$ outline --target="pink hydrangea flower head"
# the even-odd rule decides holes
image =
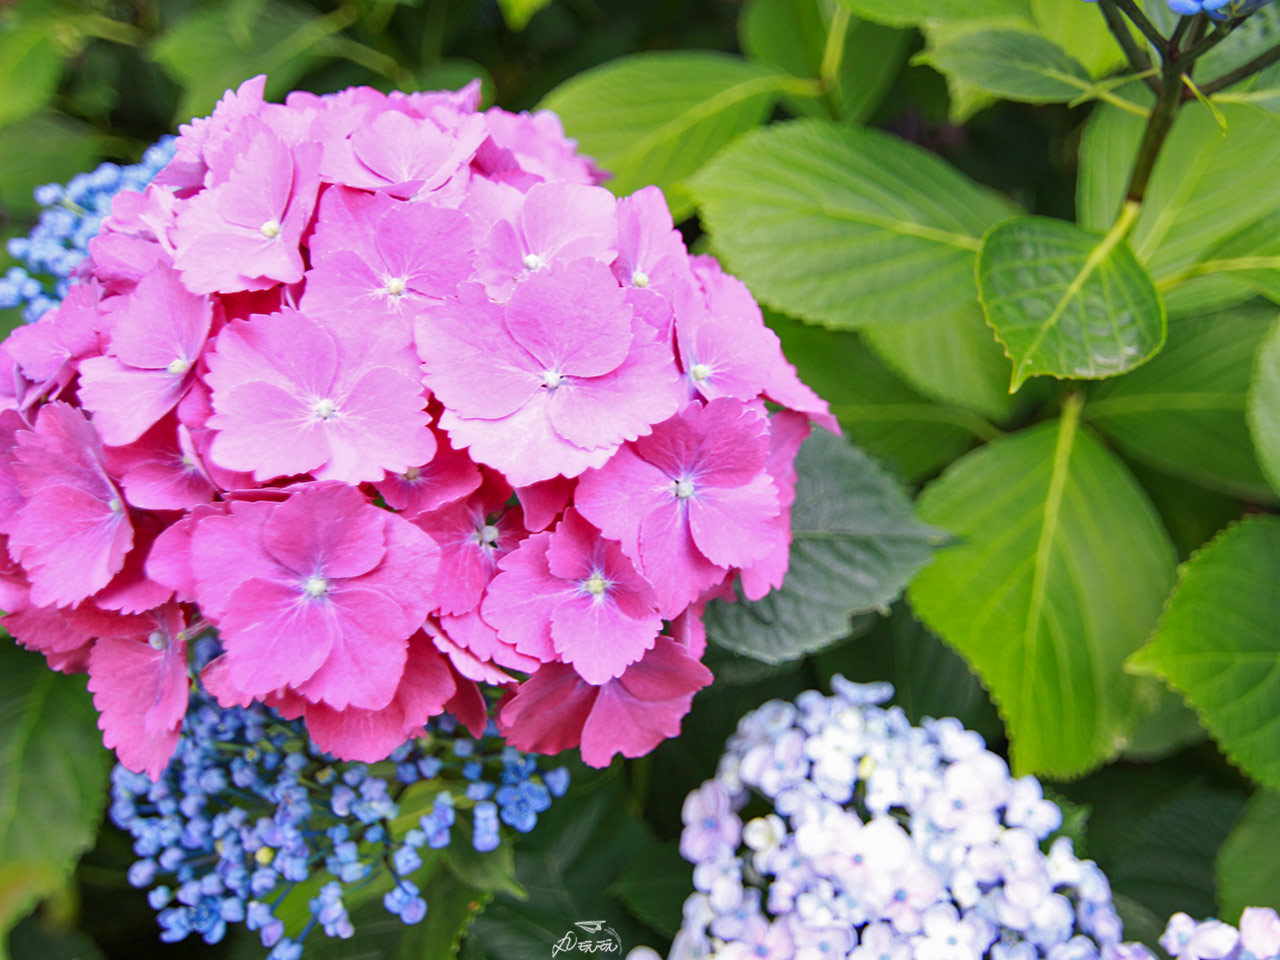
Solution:
[[[215,413],[207,425],[216,431],[208,454],[214,463],[228,470],[251,471],[258,480],[310,473],[313,477],[354,483],[382,480],[387,472],[402,473],[414,465],[429,462],[436,451],[422,394],[406,350],[398,349],[393,338],[355,338],[336,336],[324,325],[288,307],[280,312],[230,324],[218,337],[206,381],[213,391],[212,402]]]
[[[611,268],[620,283],[639,289],[648,289],[659,293],[673,304],[681,293],[694,287],[695,283],[689,262],[689,256],[679,231],[675,229],[669,209],[661,190],[651,185],[617,202],[618,232],[618,255]]]
[[[80,362],[80,402],[93,414],[94,424],[106,443],[115,446],[132,443],[176,406],[195,378],[197,366],[213,321],[213,305],[208,299],[188,292],[173,269],[160,263],[144,277],[130,295],[115,302],[108,315],[110,342],[107,354]]]
[[[674,412],[680,399],[670,352],[653,340],[650,329],[631,318],[620,289],[604,265],[586,258],[567,265],[547,267],[520,284],[506,305],[493,304],[478,286],[463,284],[458,300],[429,313],[418,322],[416,335],[426,383],[446,407],[440,422],[455,445],[468,448],[473,459],[502,471],[513,485],[525,486],[557,476],[574,477],[589,467],[602,465],[622,442],[645,433]]]
[[[311,265],[301,303],[302,310],[313,317],[367,324],[384,320],[400,320],[406,324],[405,343],[409,342],[408,320],[425,304],[437,304],[456,293],[458,284],[471,276],[475,252],[466,241],[472,230],[466,214],[428,204],[398,201],[383,193],[372,194],[337,186],[326,191],[320,204],[315,232],[310,239]]]
[[[69,606],[103,589],[122,567],[133,542],[133,528],[123,497],[105,470],[100,437],[81,412],[60,401],[41,407],[34,430],[17,433],[13,465],[20,492],[27,500],[19,512],[8,543],[11,556],[23,566],[31,580],[34,605]]]
[[[441,548],[439,610],[443,614],[462,614],[476,608],[486,587],[496,572],[500,559],[513,550],[525,534],[520,507],[506,508],[509,490],[495,485],[489,485],[466,499],[420,515],[414,522],[432,537]]]
[[[82,358],[94,356],[100,352],[99,341],[101,286],[95,279],[72,286],[66,299],[57,307],[47,312],[35,323],[17,327],[5,342],[7,352],[20,368],[25,379],[39,387],[38,394],[56,395],[70,382]]]
[[[663,617],[673,617],[707,588],[722,579],[728,567],[749,565],[770,552],[774,521],[780,512],[777,489],[766,469],[769,449],[768,421],[759,411],[726,397],[703,405],[695,403],[622,451],[602,468],[588,472],[579,481],[575,505],[607,537],[621,541],[623,550],[656,588]]]
[[[222,148],[246,117],[254,116],[262,110],[266,75],[258,75],[243,82],[236,91],[228,90],[216,105],[210,117],[193,119],[190,123],[180,125],[174,158],[155,178],[155,184],[189,191],[197,189],[204,185],[209,169],[209,159],[220,157]]]
[[[499,108],[492,108],[484,114],[491,143],[499,149],[512,155],[510,167],[525,172],[528,176],[546,181],[593,185],[603,182],[605,177],[590,159],[576,152],[576,141],[566,137],[560,119],[555,113],[545,110],[529,113],[512,114]]]
[[[137,508],[147,510],[184,510],[213,500],[217,487],[204,466],[189,429],[169,415],[133,444],[106,449],[106,460],[113,474],[118,477],[128,503]]]
[[[225,181],[192,197],[178,215],[174,240],[176,248],[175,263],[187,288],[197,294],[267,289],[278,283],[295,283],[303,278],[304,263],[299,244],[310,222],[319,187],[320,145],[308,142],[290,147],[258,120],[250,119],[243,125],[236,163]]]
[[[498,564],[502,570],[489,586],[481,616],[497,629],[499,637],[515,646],[518,651],[545,660],[557,659],[570,664],[587,683],[598,685],[620,676],[652,647],[662,625],[652,587],[637,573],[616,543],[606,540],[572,508],[552,533],[533,536]]]
[[[322,701],[339,710],[351,706],[376,710],[384,708],[394,695],[406,662],[406,643],[435,605],[435,577],[440,550],[427,535],[402,519],[373,507],[357,489],[339,483],[300,488],[284,503],[254,502],[233,504],[227,516],[208,516],[197,525],[192,538],[193,567],[201,610],[219,624],[226,652],[229,684],[246,693],[258,697],[282,687],[292,687],[312,701]]]

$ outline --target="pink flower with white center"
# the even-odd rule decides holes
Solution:
[[[105,468],[100,437],[81,412],[60,401],[41,407],[34,431],[17,432],[13,468],[20,492],[27,500],[18,514],[9,542],[10,555],[25,568],[32,584],[31,597],[34,606],[68,606],[86,598],[106,586],[123,566],[135,534],[123,499]]]
[[[309,241],[311,263],[300,308],[310,316],[355,325],[393,319],[405,323],[405,343],[411,336],[407,320],[427,304],[438,304],[456,293],[458,284],[471,276],[474,254],[470,244],[459,240],[470,236],[471,224],[467,215],[424,203],[405,203],[380,192],[372,195],[343,187],[327,189],[320,202],[316,228]]]
[[[624,447],[604,466],[581,477],[575,499],[578,509],[609,538],[621,541],[623,552],[632,559],[657,591],[661,613],[666,619],[677,614],[707,588],[722,579],[727,567],[749,565],[770,552],[774,521],[779,512],[777,488],[766,470],[769,449],[768,422],[761,414],[732,399],[718,399],[704,406],[695,403],[653,430],[652,434]]]
[[[643,756],[664,739],[678,735],[682,718],[688,713],[694,694],[713,680],[709,670],[668,637],[659,637],[651,650],[620,677],[599,686],[587,684],[569,664],[547,663],[517,689],[516,695],[504,703],[498,716],[501,734],[517,749],[550,754],[581,745],[582,760],[592,767],[605,767],[618,752],[627,757]]]
[[[176,406],[195,378],[198,363],[213,321],[213,303],[207,298],[187,292],[173,268],[158,264],[125,299],[113,301],[106,319],[111,339],[106,355],[83,360],[80,365],[79,401],[93,414],[94,424],[107,444],[117,446],[132,443]]]
[[[184,618],[178,607],[172,604],[159,608],[152,617],[153,629],[142,635],[101,638],[93,645],[88,664],[88,686],[100,715],[98,724],[104,735],[104,745],[115,750],[123,765],[157,780],[175,749],[188,702],[187,649]]]
[[[113,198],[111,215],[104,219],[99,234],[88,242],[90,259],[93,265],[92,275],[101,282],[106,292],[113,294],[127,294],[158,264],[172,265],[175,250],[170,240],[178,202],[172,191],[153,183],[142,193],[123,191]]]
[[[42,315],[36,323],[17,326],[5,342],[6,350],[21,368],[23,376],[38,387],[30,399],[38,395],[56,395],[69,383],[78,369],[81,359],[100,354],[99,329],[102,323],[101,301],[102,289],[97,280],[89,280],[73,285],[60,305]]]
[[[299,244],[311,218],[319,187],[320,145],[311,142],[290,147],[255,118],[249,118],[238,135],[244,139],[237,148],[235,164],[226,181],[194,195],[179,212],[174,236],[175,264],[187,289],[196,294],[223,293],[270,288],[279,282],[294,283],[303,278],[304,264]]]
[[[510,492],[497,485],[489,485],[466,499],[420,515],[413,521],[431,536],[441,548],[439,610],[443,614],[462,614],[476,608],[486,587],[497,571],[499,560],[515,549],[525,533],[520,508],[505,509]]]
[[[432,430],[436,443],[436,454],[427,464],[409,468],[401,473],[391,473],[374,485],[387,505],[399,511],[408,519],[414,519],[424,513],[464,498],[479,488],[483,479],[480,470],[464,453],[453,448],[447,438]]]
[[[414,465],[429,462],[436,450],[421,387],[410,371],[414,368],[407,351],[398,348],[394,337],[341,337],[299,312],[286,308],[282,312],[232,323],[218,336],[205,380],[212,389],[213,416],[207,423],[216,432],[209,451],[210,460],[227,470],[251,471],[258,480],[309,473],[318,479],[356,483],[382,480],[387,473],[403,473]]]
[[[106,449],[106,457],[112,473],[118,477],[128,503],[140,509],[153,510],[184,510],[212,500],[216,491],[216,486],[203,466],[189,429],[171,417],[166,417],[133,444]]]
[[[618,256],[611,266],[614,273],[622,285],[659,293],[673,306],[684,300],[687,293],[698,288],[689,265],[689,256],[681,235],[674,227],[670,211],[660,188],[650,185],[617,202],[618,238]]]
[[[652,647],[662,627],[652,588],[635,570],[616,544],[605,539],[572,508],[552,533],[535,534],[499,562],[500,574],[490,583],[481,611],[483,618],[498,630],[499,637],[522,653],[547,661],[557,658],[572,665],[583,679],[598,686],[620,676]]]
[[[479,115],[467,117],[453,132],[444,130],[432,120],[415,118],[395,109],[385,109],[358,125],[350,137],[326,142],[320,176],[328,182],[364,190],[382,191],[403,200],[437,189],[464,171],[488,132],[483,120]]]
[[[514,646],[501,640],[497,632],[483,620],[477,608],[460,615],[444,615],[437,618],[441,630],[454,646],[465,651],[490,670],[499,667],[524,673],[531,674],[541,667],[541,661],[518,652]],[[501,683],[506,684],[511,678],[507,677]]]
[[[548,480],[517,488],[515,493],[523,509],[525,526],[531,532],[540,532],[552,525],[571,503],[576,480],[562,477],[555,477]]]
[[[557,476],[575,477],[589,467],[602,466],[621,443],[640,436],[675,412],[680,398],[670,351],[654,341],[650,329],[631,317],[622,292],[603,263],[586,259],[541,270],[519,285],[506,305],[494,304],[476,284],[463,284],[455,301],[431,310],[417,322],[416,336],[425,382],[446,408],[439,422],[456,446],[468,448],[472,459],[501,471],[514,486],[525,486]]]
[[[566,183],[536,184],[517,200],[520,207],[493,224],[486,240],[479,248],[477,274],[491,296],[504,301],[519,281],[556,264],[567,264],[586,257],[607,264],[615,259],[617,238],[616,200],[605,188]]]
[[[313,702],[322,701],[335,708],[383,709],[394,696],[406,663],[406,643],[434,606],[439,549],[427,535],[403,519],[372,506],[357,489],[337,483],[300,487],[284,502],[233,502],[226,516],[207,516],[196,525],[191,544],[197,598],[203,613],[219,626],[224,644],[228,685],[254,698],[288,685]]]

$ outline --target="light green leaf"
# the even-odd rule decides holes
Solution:
[[[266,94],[269,99],[280,99],[293,88],[295,82],[319,58],[328,55],[323,42],[346,26],[336,13],[323,17],[291,0],[229,0],[225,3],[208,5],[179,20],[156,41],[150,53],[183,87],[177,120],[208,114],[223,92],[260,73],[268,76]]]
[[[1093,77],[1103,77],[1125,62],[1124,54],[1110,32],[1097,6],[1083,3],[1064,3],[1059,0],[1031,0],[1031,11],[1040,34],[1060,44],[1069,55],[1082,63]]]
[[[816,116],[831,115],[847,121],[863,121],[875,110],[894,81],[903,62],[911,33],[853,17],[849,17],[840,36],[832,36],[833,15],[838,7],[836,0],[749,0],[739,20],[740,44],[750,57],[771,64],[800,78],[819,79],[824,59],[835,49],[841,54],[833,76],[834,86],[824,97],[786,97],[787,104],[796,114]]]
[[[1095,87],[1087,69],[1050,40],[1024,31],[1008,30],[981,30],[957,37],[951,42],[934,43],[913,61],[924,63],[995,96],[1030,103],[1071,102]]]
[[[985,229],[1013,213],[1006,201],[969,180],[935,155],[874,130],[841,127],[817,121],[796,121],[752,132],[723,152],[690,183],[717,251],[760,299],[779,310],[812,322],[843,328],[902,321],[947,311],[975,297],[973,262]]]
[[[40,111],[47,105],[56,90],[62,70],[62,54],[54,37],[61,23],[57,18],[46,16],[35,17],[18,14],[7,17],[0,10],[0,128]],[[11,131],[5,131],[5,136],[12,136]]]
[[[1212,281],[1234,283],[1242,299],[1256,293],[1280,304],[1280,212],[1273,211],[1229,237],[1217,247],[1208,249],[1201,260],[1183,274],[1187,279],[1174,278],[1177,284],[1172,291],[1180,291],[1196,283]]]
[[[20,650],[0,631],[0,933],[0,943],[12,925],[71,871],[80,855],[92,845],[106,799],[109,756],[102,746],[95,713],[83,678],[51,672],[39,655]]]
[[[1221,313],[1170,321],[1168,344],[1158,356],[1129,375],[1092,386],[1083,415],[1130,456],[1168,472],[1234,495],[1255,499],[1274,499],[1254,455],[1245,418],[1245,400],[1253,367],[1255,350],[1277,315],[1274,305],[1246,304]]]
[[[1267,214],[1280,209],[1280,192],[1274,190],[1271,173],[1280,163],[1280,118],[1251,107],[1227,104],[1222,107],[1229,128],[1224,136],[1210,113],[1194,104],[1180,111],[1158,160],[1129,240],[1133,251],[1162,289],[1188,274],[1217,245]],[[1082,140],[1077,202],[1080,224],[1090,230],[1108,230],[1120,210],[1143,127],[1143,120],[1108,105],[1093,113]]]
[[[732,139],[763,121],[782,92],[805,85],[769,66],[720,53],[685,51],[672,53],[642,53],[618,59],[578,75],[553,90],[540,105],[561,115],[568,135],[577,139],[581,150],[614,175],[607,185],[621,196],[653,183],[665,190],[676,221],[684,219],[693,210],[683,182]]]
[[[801,378],[827,400],[844,430],[854,442],[909,482],[928,477],[980,440],[990,440],[1001,432],[985,419],[963,408],[931,402],[902,382],[875,357],[856,334],[813,327],[768,311],[766,321],[780,336],[786,356],[796,366]],[[1006,361],[1000,356],[1001,370]]]
[[[1124,241],[1123,219],[1105,236],[1092,234],[1068,222],[1044,217],[1024,217],[999,225],[987,233],[978,261],[978,284],[987,318],[1014,364],[1011,391],[1015,391],[1028,377],[1047,374],[1060,378],[1099,378],[1118,375],[1146,361],[1160,349],[1166,334],[1166,311],[1153,282]]]
[[[1160,515],[1181,559],[1185,559],[1211,539],[1226,525],[1242,516],[1246,508],[1241,500],[1214,491],[1138,462],[1129,461],[1129,466]]]
[[[959,460],[923,492],[917,507],[923,520],[951,531],[961,542],[941,550],[911,584],[909,596],[917,617],[965,657],[990,693],[1006,723],[1015,770],[1064,777],[1078,775],[1115,753],[1137,716],[1135,682],[1120,669],[1124,660],[1149,634],[1172,579],[1174,555],[1157,515],[1122,464],[1078,424],[1079,400],[1067,403],[1062,418],[995,441]]]
[[[1178,584],[1151,642],[1129,659],[1130,670],[1159,677],[1187,698],[1227,757],[1262,785],[1280,788],[1280,753],[1275,748],[1275,718],[1280,712],[1280,592],[1274,588],[1280,577],[1280,517],[1253,516],[1227,529],[1180,567]]]
[[[904,490],[862,453],[842,439],[820,430],[808,439],[797,456],[798,485],[792,512],[792,540],[789,572],[782,586],[759,601],[711,602],[704,617],[709,641],[770,664],[795,659],[823,648],[849,635],[851,615],[887,608],[930,555],[941,534],[915,519]]]
[[[78,172],[90,168],[100,155],[100,140],[94,129],[87,124],[60,115],[38,114],[6,127],[0,137],[0,205],[13,218],[28,218],[39,209],[31,193],[39,185],[51,182],[65,182]]]
[[[1257,350],[1256,361],[1248,396],[1248,422],[1257,458],[1273,489],[1280,493],[1280,320],[1267,334]]]
[[[897,323],[868,326],[861,331],[864,340],[890,368],[915,389],[941,403],[957,406],[997,421],[1005,421],[1012,413],[1016,400],[1008,391],[1008,363],[977,303],[961,303],[955,309]]]
[[[899,27],[909,27],[931,22],[945,22],[1004,17],[1030,17],[1026,0],[837,0],[856,14],[866,19]]]
[[[1250,800],[1244,812],[1219,850],[1216,862],[1216,874],[1218,890],[1218,916],[1227,922],[1236,924],[1244,908],[1252,906],[1280,909],[1280,858],[1275,855],[1280,846],[1280,794],[1258,790]]]
[[[550,4],[551,0],[499,0],[499,6],[503,16],[509,28],[515,31],[523,30],[533,15]]]

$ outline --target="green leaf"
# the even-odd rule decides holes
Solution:
[[[1245,505],[1241,500],[1207,489],[1202,486],[1147,466],[1143,463],[1130,461],[1128,465],[1159,513],[1181,560],[1185,559],[1208,541],[1229,523],[1241,517],[1245,510]]]
[[[987,318],[1014,365],[1011,390],[1015,392],[1028,377],[1047,374],[1060,378],[1099,378],[1118,375],[1146,361],[1160,349],[1166,334],[1166,311],[1151,279],[1124,241],[1123,219],[1105,236],[1092,234],[1066,221],[1040,217],[1024,217],[1001,224],[987,233],[978,261],[978,284]]]
[[[559,113],[569,136],[577,139],[581,150],[614,175],[607,185],[621,196],[653,183],[664,189],[676,221],[686,218],[693,208],[683,182],[731,140],[764,120],[782,92],[797,85],[797,80],[766,65],[723,54],[698,51],[634,54],[577,75],[551,92],[540,105]]]
[[[692,891],[692,865],[683,859],[674,843],[656,843],[651,845],[638,857],[629,863],[610,888],[610,892],[617,896],[640,921],[668,937],[674,937],[681,925],[683,904]]]
[[[965,409],[931,402],[903,383],[868,350],[858,335],[812,327],[768,311],[766,321],[780,336],[786,356],[796,366],[801,378],[830,403],[832,412],[853,441],[910,482],[928,477],[978,441],[1001,435],[989,422]]]
[[[0,940],[25,912],[69,874],[81,854],[91,846],[105,804],[110,757],[102,746],[94,709],[83,678],[52,672],[39,655],[20,650],[0,632]]]
[[[1117,766],[1102,771],[1080,782],[1058,787],[1071,799],[1091,807],[1087,833],[1088,853],[1107,874],[1125,924],[1126,939],[1141,937],[1152,945],[1172,913],[1183,910],[1198,918],[1215,915],[1213,866],[1215,854],[1241,813],[1245,796],[1210,783],[1175,775],[1154,767]],[[1131,928],[1130,921],[1136,911],[1145,921],[1142,927]]]
[[[795,659],[823,648],[849,635],[851,615],[887,608],[930,555],[941,534],[915,519],[904,490],[860,451],[839,438],[820,430],[805,443],[797,458],[798,481],[796,499],[792,509],[792,541],[789,571],[782,586],[759,601],[711,602],[704,617],[709,640],[726,648],[771,664]]]
[[[1245,418],[1245,404],[1255,350],[1276,317],[1276,307],[1257,303],[1243,305],[1221,313],[1170,321],[1168,345],[1157,357],[1129,375],[1093,386],[1083,415],[1128,455],[1170,473],[1240,497],[1274,499],[1255,458]]]
[[[918,391],[941,403],[960,407],[996,421],[1008,420],[1017,401],[1008,391],[1008,363],[977,303],[962,303],[953,310],[904,320],[900,323],[866,326],[861,332],[866,343],[900,377]]]
[[[1058,0],[1031,0],[1031,10],[1040,34],[1059,43],[1068,54],[1082,63],[1093,77],[1104,76],[1125,62],[1124,54],[1106,26],[1105,20],[1096,7],[1081,3],[1063,3]]]
[[[508,840],[504,840],[497,849],[487,852],[476,851],[472,845],[464,843],[454,844],[444,850],[443,859],[448,868],[458,879],[479,890],[502,892],[521,900],[527,895],[515,879],[514,845]]]
[[[951,42],[932,45],[915,59],[991,94],[1008,99],[1031,103],[1070,102],[1094,88],[1094,83],[1086,68],[1050,40],[1024,31],[1006,30],[982,30],[957,37]]]
[[[1026,0],[837,0],[856,14],[873,21],[901,27],[914,26],[930,22],[945,22],[1004,17],[1029,17]]]
[[[754,59],[768,63],[806,80],[819,78],[824,60],[834,43],[842,53],[833,76],[834,84],[825,97],[787,95],[786,104],[797,114],[815,116],[831,115],[847,121],[861,122],[870,116],[893,84],[906,55],[910,33],[856,18],[848,18],[840,37],[831,37],[835,0],[749,0],[738,22],[741,48]]]
[[[62,54],[55,39],[60,23],[59,19],[48,16],[31,17],[19,14],[7,18],[0,11],[0,128],[36,113],[46,106],[55,93],[62,70]],[[12,136],[11,131],[5,131],[6,136]]]
[[[1180,110],[1148,184],[1145,200],[1128,239],[1133,251],[1162,289],[1187,275],[1217,245],[1261,217],[1280,208],[1280,192],[1274,191],[1270,173],[1280,162],[1280,118],[1251,107],[1227,104],[1221,107],[1229,125],[1225,136],[1210,113],[1196,106]],[[1143,119],[1106,105],[1093,114],[1082,138],[1077,196],[1079,221],[1086,229],[1107,230],[1121,209],[1129,174],[1143,130]]]
[[[893,703],[903,708],[910,720],[917,724],[925,717],[957,717],[969,729],[977,731],[992,745],[1004,739],[1004,731],[997,713],[981,684],[962,659],[914,617],[905,601],[895,605],[891,614],[857,642],[817,655],[816,667],[825,684],[832,674],[839,673],[854,681],[866,682],[886,680],[893,684],[895,693]]]
[[[1230,923],[1237,923],[1243,909],[1252,906],[1280,909],[1280,859],[1274,854],[1280,847],[1280,794],[1259,790],[1253,796],[1218,852],[1215,869],[1218,889],[1218,916]]]
[[[415,72],[414,78],[419,90],[429,91],[444,90],[458,90],[476,78],[481,81],[481,91],[482,103],[489,104],[493,101],[495,90],[494,80],[484,66],[472,60],[461,58],[446,58]]]
[[[1276,322],[1257,348],[1256,363],[1248,393],[1247,408],[1249,428],[1258,460],[1273,489],[1280,493],[1280,321]]]
[[[551,0],[499,0],[499,6],[503,16],[509,28],[515,31],[523,30],[533,15],[550,4]]]
[[[1011,741],[1013,766],[1019,771],[1062,777],[1078,775],[1115,753],[1137,716],[1135,682],[1120,669],[1124,660],[1149,634],[1172,579],[1173,552],[1157,516],[1122,464],[1078,424],[1079,400],[1066,404],[1062,418],[992,442],[958,461],[924,491],[917,506],[922,519],[951,531],[961,542],[941,550],[913,582],[908,595],[918,617],[969,661],[1000,710]]]
[[[1280,594],[1274,587],[1280,575],[1280,517],[1254,516],[1230,527],[1180,567],[1178,583],[1151,643],[1130,658],[1129,667],[1136,673],[1158,676],[1185,697],[1229,759],[1257,781],[1270,789],[1280,787],[1280,752],[1275,749],[1274,719],[1280,712]]]
[[[1199,262],[1184,272],[1187,280],[1178,279],[1172,290],[1179,291],[1194,284],[1212,281],[1235,284],[1241,300],[1256,293],[1280,304],[1280,212],[1273,211],[1228,238],[1218,246],[1210,249]]]
[[[936,156],[886,134],[813,120],[773,125],[746,135],[719,156],[690,182],[716,250],[764,303],[804,320],[840,328],[895,322],[947,311],[975,297],[973,262],[985,230],[1013,213],[1006,200],[973,183]]]
[[[208,114],[221,95],[255,74],[268,74],[266,97],[280,100],[318,57],[327,55],[322,42],[340,31],[345,24],[337,15],[322,17],[291,0],[229,0],[225,3],[208,5],[177,21],[153,45],[151,55],[184,87],[178,110],[178,120]]]
[[[90,168],[100,155],[100,141],[92,126],[54,114],[38,114],[15,123],[4,129],[0,142],[0,205],[14,218],[29,218],[39,209],[31,194],[37,186],[50,182],[64,182],[80,171]]]

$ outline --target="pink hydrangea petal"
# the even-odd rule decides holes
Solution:
[[[110,328],[110,352],[129,367],[162,370],[176,360],[191,366],[198,359],[213,320],[213,300],[191,293],[183,286],[177,272],[167,265],[160,264],[145,275],[132,293],[114,306],[109,314]]]
[[[338,345],[325,327],[295,310],[285,308],[279,312],[230,323],[217,337],[205,381],[212,392],[214,410],[218,409],[217,396],[245,383],[265,382],[299,395],[322,397],[332,389],[339,365]]]
[[[638,661],[653,644],[663,623],[656,614],[644,619],[634,619],[626,615],[606,596],[577,595],[568,597],[553,609],[551,630],[554,646],[563,661],[570,663],[585,681],[599,685],[621,675],[629,665]]]
[[[445,705],[445,711],[455,717],[474,738],[481,738],[489,725],[488,704],[478,685],[453,671],[456,688],[456,693]]]
[[[677,337],[680,342],[682,364],[692,387],[708,400],[726,396],[748,401],[755,399],[763,389],[771,373],[771,361],[779,349],[776,336],[761,324],[755,327],[742,323],[737,317],[714,317],[695,324],[683,324],[683,318],[677,321]]]
[[[317,478],[354,483],[382,480],[387,472],[402,473],[412,465],[429,461],[436,452],[435,438],[428,427],[430,419],[425,409],[426,402],[418,381],[388,367],[374,367],[365,372],[336,403],[337,415],[321,423],[329,448],[329,459],[315,474]]]
[[[0,413],[0,534],[9,534],[16,522],[16,514],[26,499],[20,491],[17,476],[13,468],[13,460],[18,433],[28,430],[26,423],[16,411],[3,409]],[[5,608],[0,603],[0,610]]]
[[[369,572],[382,560],[386,550],[385,528],[380,515],[372,514],[374,522],[369,522],[368,501],[358,489],[341,484],[318,484],[299,489],[287,500],[272,510],[262,529],[262,544],[268,555],[283,567],[303,577],[315,576],[349,578]]]
[[[300,686],[315,674],[326,661],[350,624],[342,616],[344,609],[331,602],[315,602],[305,595],[301,584],[289,584],[255,577],[239,582],[231,592],[219,625],[227,657],[228,679],[237,689],[258,696],[287,685]]]
[[[52,381],[70,364],[85,356],[99,353],[98,329],[101,321],[100,303],[102,291],[98,281],[90,279],[72,286],[61,304],[42,315],[36,323],[17,326],[4,341],[8,353],[21,367],[26,378],[36,383]]]
[[[661,615],[667,620],[676,615],[706,588],[722,579],[725,571],[708,560],[694,545],[685,511],[674,500],[670,505],[656,508],[649,512],[641,522],[639,536],[641,567],[646,578],[653,585]]]
[[[279,566],[255,546],[261,543],[266,522],[274,507],[268,502],[232,502],[226,514],[216,507],[205,508],[201,516],[193,515],[160,536],[154,549],[149,572],[153,578],[171,584],[181,593],[188,582],[183,556],[184,540],[190,540],[190,574],[201,611],[217,624],[231,607],[231,595],[242,581],[252,578],[272,579],[280,575]],[[173,558],[170,562],[161,561],[158,557]]]
[[[545,661],[555,660],[556,656],[551,627],[551,619],[554,609],[569,592],[565,582],[552,576],[547,565],[546,555],[551,535],[544,533],[531,536],[499,562],[500,572],[489,584],[481,609],[484,620],[495,629],[503,642],[513,645],[519,653]]]
[[[617,239],[616,200],[605,188],[567,183],[544,183],[532,187],[526,195],[520,218],[520,227],[528,251],[540,257],[544,263],[555,260],[568,261],[584,257],[592,258],[607,264],[615,258]]]
[[[313,409],[305,400],[270,383],[254,381],[237,386],[225,394],[214,395],[218,411],[208,423],[215,431],[208,454],[215,464],[227,470],[249,472],[260,481],[314,471],[330,459],[329,437],[321,421],[313,416]]]
[[[574,497],[575,505],[585,518],[602,531],[606,537],[621,542],[624,553],[635,562],[640,558],[639,540],[641,520],[653,510],[674,502],[673,482],[667,474],[640,456],[633,444],[627,444],[620,449],[603,468],[589,471],[580,478]]]
[[[480,541],[480,531],[487,523],[485,506],[476,496],[465,501],[419,516],[415,522],[439,544],[441,549],[439,609],[444,614],[463,614],[475,608],[485,588],[494,574],[500,554],[494,546]]]
[[[501,734],[508,743],[520,750],[545,754],[555,754],[580,744],[583,727],[587,721],[601,689],[586,683],[569,665],[550,663],[542,667],[519,687],[515,695],[502,706],[498,719]]]
[[[552,524],[571,502],[576,481],[565,477],[555,477],[548,480],[518,488],[515,492],[523,509],[525,526],[532,532],[540,532]]]
[[[537,360],[543,369],[574,377],[597,377],[617,369],[630,352],[632,337],[629,311],[623,294],[607,267],[595,260],[582,259],[567,263],[558,263],[536,271],[517,285],[506,306],[505,321],[511,336]]]
[[[702,618],[706,603],[693,603],[669,624],[669,633],[672,639],[686,649],[691,657],[700,660],[705,652],[707,644],[706,631]]]
[[[402,512],[406,518],[412,519],[424,513],[468,496],[480,486],[482,478],[479,470],[466,454],[454,449],[444,437],[437,437],[437,452],[430,462],[400,474],[390,474],[374,485],[388,505]]]
[[[164,369],[144,369],[128,366],[111,356],[88,358],[81,362],[79,396],[85,408],[93,412],[93,422],[107,444],[118,446],[134,442],[176,406],[191,381],[184,373],[175,375]]]
[[[733,487],[748,483],[764,469],[768,455],[768,421],[759,410],[729,398],[720,398],[701,406],[692,404],[652,434],[637,441],[636,447],[639,454],[674,478],[689,477],[699,486]]]
[[[161,528],[159,523],[144,515],[136,526],[134,543],[121,569],[104,588],[93,596],[93,602],[102,609],[128,614],[141,614],[159,607],[173,597],[173,589],[148,577],[146,573],[147,559],[155,539]]]
[[[765,556],[772,547],[779,509],[776,488],[768,473],[762,473],[746,485],[729,488],[710,487],[697,492],[688,502],[688,517],[694,543],[706,558],[720,567],[745,566]]]
[[[58,486],[76,487],[107,502],[117,494],[106,474],[102,460],[102,444],[100,436],[81,411],[59,400],[41,407],[33,430],[16,433],[12,464],[21,494],[28,497],[47,487]]]
[[[439,617],[440,626],[455,644],[464,648],[483,662],[490,662],[505,668],[525,673],[533,673],[538,669],[542,660],[519,653],[514,646],[501,641],[496,631],[483,620],[478,609],[459,615],[448,615]]]
[[[469,680],[500,686],[515,682],[514,678],[493,664],[479,658],[466,647],[457,643],[441,628],[428,621],[424,629],[440,652],[447,656],[454,670]]]
[[[108,450],[107,455],[112,471],[120,476],[120,484],[129,503],[139,509],[156,510],[185,510],[213,499],[215,487],[203,468],[185,427],[167,418],[133,444]]]
[[[365,509],[370,517],[381,517],[386,524],[387,551],[381,564],[356,582],[380,591],[392,600],[401,614],[400,636],[409,636],[438,605],[439,571],[441,552],[434,540],[418,527],[398,516],[389,515],[371,505]],[[384,629],[392,629],[388,623]]]
[[[349,706],[368,709],[382,709],[394,695],[405,666],[407,651],[402,615],[396,604],[382,592],[350,583],[345,583],[332,589],[332,609],[342,628],[335,634],[332,648],[326,660],[310,678],[297,686],[298,692],[312,701],[322,701],[337,709],[345,709]]]
[[[103,500],[75,487],[56,486],[39,490],[22,508],[10,539],[10,553],[26,568],[32,584],[32,601],[39,606],[66,606],[84,599],[102,589],[122,567],[133,540],[133,530],[126,512],[118,500],[116,509]]]

